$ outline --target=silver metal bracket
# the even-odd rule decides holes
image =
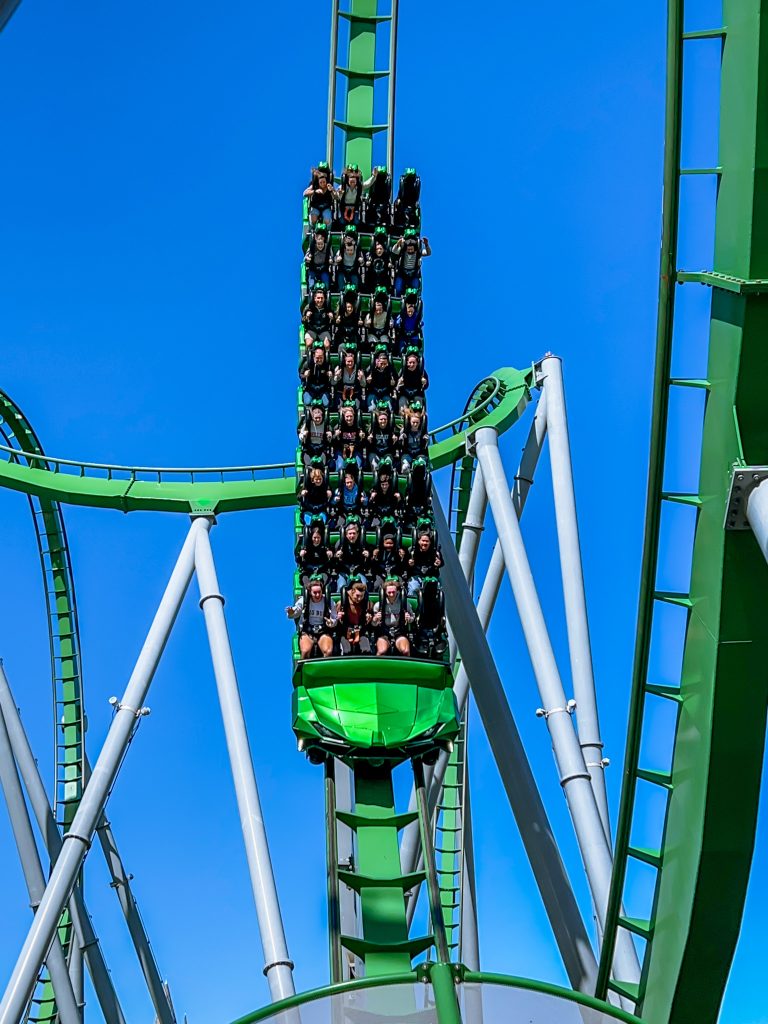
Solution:
[[[734,466],[732,473],[731,485],[726,510],[724,525],[724,530],[747,530],[751,528],[746,515],[748,502],[751,492],[760,484],[768,478],[768,466]]]

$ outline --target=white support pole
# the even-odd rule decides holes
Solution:
[[[763,481],[751,491],[747,503],[746,516],[764,556],[768,561],[768,481]]]
[[[224,599],[220,592],[209,536],[207,532],[198,535],[195,559],[200,593],[200,605],[204,614],[243,835],[265,961],[264,969],[273,1002],[294,995],[293,964],[289,956],[269,849],[230,642],[224,612]]]
[[[454,547],[448,543],[443,549],[445,564],[441,573],[446,599],[447,614],[453,627],[479,712],[558,946],[572,986],[582,992],[593,991],[596,974],[596,960],[542,801],[491,652]],[[433,508],[438,535],[447,536],[447,523],[437,494],[433,486]]]
[[[61,852],[53,868],[44,894],[0,1005],[0,1024],[18,1024],[33,990],[37,973],[53,940],[60,915],[69,898],[98,823],[143,710],[143,703],[188,587],[194,568],[195,541],[200,532],[206,532],[210,524],[204,519],[193,522],[169,581],[121,701],[115,705],[116,711],[104,744],[69,830],[63,837]]]
[[[543,388],[548,400],[548,428],[554,502],[573,689],[576,706],[576,720],[579,740],[590,776],[606,838],[610,848],[611,840],[603,756],[603,745],[600,731],[577,516],[574,484],[561,362],[559,357],[549,355],[542,360]]]
[[[612,856],[603,827],[591,781],[570,713],[525,549],[514,504],[510,497],[498,448],[498,434],[494,428],[480,428],[475,435],[477,455],[483,474],[506,565],[543,706],[542,711],[548,726],[560,778],[574,827],[596,911],[599,927],[603,930],[612,870]],[[639,962],[630,935],[622,932],[627,941],[617,942],[616,967],[622,980],[638,982],[640,974]]]
[[[522,514],[530,490],[546,434],[546,399],[544,393],[539,400],[523,451],[511,494],[519,518]],[[484,632],[488,629],[504,574],[504,561],[500,544],[497,540],[477,604],[477,613]],[[418,825],[414,823],[405,829],[401,849],[403,871],[407,874],[420,868],[418,836]],[[449,758],[447,752],[442,752],[433,768],[428,790],[429,808],[434,808],[439,801]],[[466,669],[461,663],[455,680],[454,687],[459,713],[463,714],[470,687]],[[415,911],[418,886],[411,893],[407,909],[409,926],[412,921]],[[487,503],[487,492],[482,484],[483,506],[483,522]],[[409,810],[415,809],[415,795],[412,790]],[[478,470],[475,476],[475,484],[482,480],[482,473]]]
[[[32,910],[36,913],[45,890],[45,878],[7,733],[4,718],[0,714],[0,780],[6,803]],[[63,949],[57,934],[47,953],[46,961],[62,1024],[79,1024],[80,1011],[73,989]]]
[[[61,850],[62,838],[56,823],[41,776],[3,667],[0,661],[0,713],[4,718],[12,751],[36,821],[51,863],[55,863]],[[125,1019],[97,937],[83,899],[81,888],[78,883],[74,888],[69,907],[77,940],[83,951],[85,962],[92,980],[98,1003],[107,1024],[125,1024]]]

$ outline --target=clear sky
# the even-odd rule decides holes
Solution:
[[[3,207],[0,259],[1,386],[23,407],[52,455],[131,464],[224,465],[289,460],[293,447],[301,195],[311,163],[324,156],[329,3],[268,5],[235,0],[226,4],[25,0],[0,39],[0,193]],[[618,800],[634,633],[646,476],[660,229],[665,5],[553,1],[545,7],[488,0],[481,8],[402,0],[396,166],[416,165],[423,179],[424,223],[435,253],[424,269],[432,424],[458,416],[474,382],[501,365],[526,366],[549,350],[563,355],[596,669],[614,819]],[[162,971],[169,978],[177,1010],[194,1022],[230,1020],[266,1001],[262,961],[201,614],[189,598],[147,701],[152,707],[125,762],[109,811]],[[290,725],[290,627],[282,613],[292,587],[292,513],[281,511],[221,518],[213,537],[297,982],[302,989],[326,981],[322,772],[297,755]],[[107,699],[124,686],[185,531],[182,518],[67,509],[82,628],[90,758],[100,747],[111,718]],[[482,964],[488,969],[560,981],[565,977],[479,723],[471,725]],[[34,538],[24,497],[0,491],[4,599],[0,651],[47,778],[52,776],[48,650]],[[539,700],[506,583],[490,631],[499,667],[586,916],[590,902],[543,723],[533,715]],[[146,1019],[150,1009],[98,852],[88,859],[87,894],[129,1020]],[[566,684],[569,677],[546,458],[526,512],[524,531]],[[728,1024],[768,1020],[759,986],[768,897],[757,871],[722,1018]],[[0,815],[0,975],[10,971],[30,917],[5,815]],[[687,264],[708,265],[707,196],[700,194],[682,230]],[[504,440],[504,458],[512,474],[527,424]],[[698,28],[719,24],[716,2],[695,4]],[[714,63],[704,56],[696,71],[709,98]],[[768,826],[762,820],[756,857],[768,854]],[[705,107],[696,123],[706,137],[714,106]],[[688,299],[705,316],[703,288]]]

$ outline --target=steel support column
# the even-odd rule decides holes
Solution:
[[[596,960],[545,810],[481,623],[475,608],[454,547],[447,543],[443,549],[445,564],[441,574],[446,595],[447,614],[452,624],[475,699],[538,887],[571,983],[578,990],[588,992],[593,989],[596,973]],[[438,535],[448,537],[448,527],[438,495],[433,486],[433,508]]]
[[[224,613],[224,599],[220,592],[208,531],[198,533],[195,561],[200,592],[200,605],[204,614],[244,841],[265,962],[264,970],[273,1002],[294,995],[293,963],[289,957],[272,865],[235,668]]]
[[[40,773],[4,670],[0,662],[0,713],[4,718],[12,751],[36,821],[51,862],[55,862],[61,850],[62,838],[55,820]],[[107,1024],[125,1024],[125,1019],[106,963],[78,884],[74,888],[69,908],[77,941],[83,950],[85,962],[92,981],[98,1002]]]
[[[600,732],[576,507],[575,493],[561,364],[560,357],[549,355],[542,360],[543,389],[548,398],[547,415],[552,482],[573,690],[577,708],[578,737],[595,794],[605,836],[610,848],[611,842],[609,816],[603,760],[603,745]]]
[[[0,714],[0,780],[6,803],[32,910],[36,913],[45,890],[45,878],[15,762],[12,754],[4,719]],[[57,1007],[63,1024],[78,1024],[80,1012],[68,971],[65,955],[57,934],[47,953],[46,962],[55,994]]]
[[[121,701],[116,704],[116,711],[104,744],[69,830],[63,837],[61,853],[54,866],[41,902],[16,964],[0,1005],[0,1024],[18,1024],[33,990],[37,974],[54,937],[60,915],[69,898],[98,823],[136,728],[149,687],[186,592],[194,569],[195,541],[210,525],[206,520],[200,519],[193,522]]]
[[[750,494],[747,505],[746,515],[764,557],[768,560],[768,480],[755,487]]]
[[[612,858],[589,775],[568,706],[525,549],[514,503],[510,497],[498,447],[497,431],[492,428],[480,428],[475,435],[477,455],[483,474],[507,569],[540,694],[560,777],[582,857],[600,928],[604,928],[606,909],[612,869]],[[617,945],[616,964],[622,978],[632,982],[639,981],[640,967],[631,937],[625,932]]]

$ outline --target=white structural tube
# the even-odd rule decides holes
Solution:
[[[0,783],[4,793],[13,832],[32,909],[36,911],[45,889],[45,878],[15,762],[12,754],[4,718],[0,713]],[[57,934],[47,954],[47,965],[62,1024],[78,1024],[80,1013],[60,939]]]
[[[510,497],[498,447],[497,431],[492,428],[480,428],[475,435],[476,448],[510,581],[543,706],[542,711],[548,726],[560,779],[570,812],[596,911],[599,928],[603,930],[612,870],[611,851],[603,827],[590,777],[571,716],[525,549],[514,504]],[[631,937],[621,931],[616,952],[616,968],[620,978],[633,983],[639,981],[640,967]]]
[[[608,804],[605,780],[602,743],[599,722],[576,507],[575,493],[564,392],[561,359],[550,355],[542,360],[543,387],[548,399],[548,430],[554,501],[572,679],[579,739],[590,776],[606,838],[611,845]]]
[[[5,721],[11,748],[36,821],[51,863],[55,862],[61,850],[62,838],[54,817],[41,776],[3,667],[0,662],[0,713]],[[125,1024],[125,1019],[88,912],[79,885],[75,885],[69,907],[77,940],[82,950],[101,1010],[107,1024]]]
[[[208,531],[198,534],[195,559],[200,593],[200,605],[204,614],[242,829],[265,961],[264,973],[267,978],[272,999],[276,1001],[294,995],[293,963],[289,957],[267,838],[228,632],[224,612],[224,599],[220,592]]]
[[[768,481],[764,481],[751,491],[748,499],[746,513],[747,518],[764,556],[768,561]]]
[[[159,606],[121,701],[116,702],[114,718],[70,828],[63,838],[61,852],[53,868],[44,894],[0,1005],[0,1024],[18,1024],[33,990],[37,973],[52,943],[60,915],[68,900],[138,722],[148,690],[190,582],[194,569],[195,544],[198,534],[208,531],[210,523],[202,518],[193,522]]]

